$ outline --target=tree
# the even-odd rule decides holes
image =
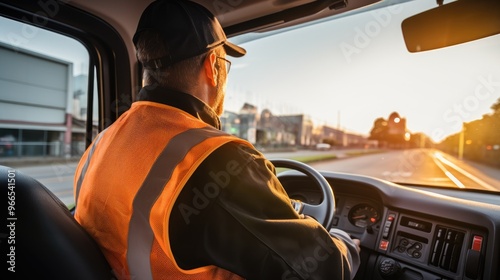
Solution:
[[[496,103],[495,103],[490,107],[493,111],[493,114],[496,115],[500,115],[500,98],[499,98]]]
[[[374,122],[373,128],[371,129],[369,139],[372,140],[377,140],[382,143],[387,142],[387,137],[388,129],[387,122],[388,121],[383,118],[377,118]]]

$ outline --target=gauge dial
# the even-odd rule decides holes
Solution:
[[[353,225],[357,227],[364,228],[372,225],[376,223],[380,220],[380,216],[376,208],[368,204],[360,204],[353,207],[350,211],[348,215],[349,220]]]

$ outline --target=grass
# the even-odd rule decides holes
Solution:
[[[373,154],[385,152],[384,150],[374,149],[372,150],[364,150],[348,152],[345,153],[346,155],[351,157],[352,156],[356,156],[369,154]]]
[[[323,154],[319,155],[315,155],[303,156],[291,157],[290,159],[305,163],[314,162],[325,160],[337,159],[336,158],[338,157],[334,154]],[[276,168],[276,172],[279,173],[284,171],[288,169],[286,168]]]
[[[338,159],[337,155],[332,153],[331,153],[326,154],[312,155],[307,156],[303,156],[291,157],[291,159],[299,161],[304,163],[320,161],[325,160]],[[375,149],[371,150],[362,150],[346,152],[345,155],[349,157],[365,155],[370,154],[372,154],[384,152],[384,150]]]
[[[292,157],[291,159],[305,163],[310,162],[312,162],[324,160],[336,159],[338,157],[334,154],[323,154],[319,155],[314,155],[304,156]]]

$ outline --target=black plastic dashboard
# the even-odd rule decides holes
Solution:
[[[361,240],[362,252],[362,267],[355,279],[500,279],[499,271],[500,263],[499,233],[500,223],[500,196],[494,193],[482,192],[473,192],[461,190],[404,186],[369,177],[331,172],[320,172],[329,182],[333,190],[336,203],[334,221],[334,226],[347,232],[352,236]],[[321,192],[311,179],[294,171],[279,173],[279,178],[291,198],[298,199],[311,204],[316,204],[322,201]]]

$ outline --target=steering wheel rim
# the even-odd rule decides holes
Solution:
[[[335,212],[335,198],[330,185],[323,175],[309,165],[295,160],[287,159],[270,159],[271,163],[276,167],[286,168],[298,171],[306,175],[315,181],[315,183],[320,187],[323,197],[323,201],[319,204],[315,205],[299,201],[294,201],[293,205],[296,211],[300,214],[305,214],[314,218],[328,230],[332,227],[333,219]]]

